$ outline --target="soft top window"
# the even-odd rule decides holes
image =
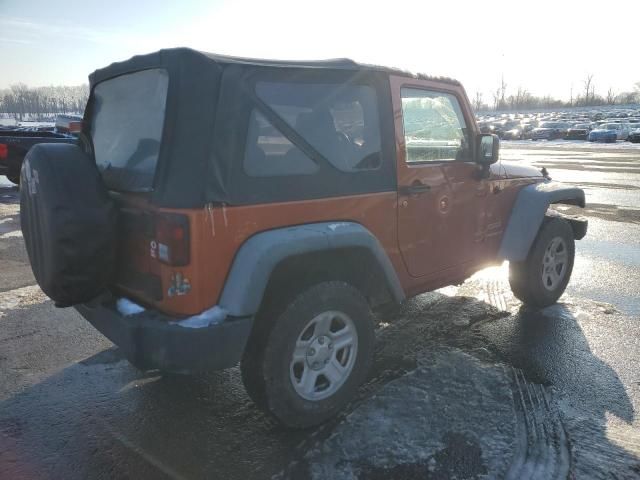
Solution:
[[[257,82],[256,89],[257,96],[291,127],[312,147],[337,169],[344,172],[352,172],[377,169],[381,164],[381,145],[376,93],[372,87],[364,85],[319,83],[269,82]]]
[[[123,191],[140,192],[152,190],[159,153],[164,122],[168,83],[168,73],[163,69],[149,69],[112,78],[97,84],[93,92],[91,130],[96,162],[108,188]]]
[[[247,175],[254,177],[264,177],[315,174],[318,170],[317,164],[292,143],[258,111],[253,109],[250,117],[244,161],[244,169]]]

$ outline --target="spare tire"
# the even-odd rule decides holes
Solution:
[[[105,290],[114,277],[116,258],[116,232],[117,210],[109,195],[94,161],[75,144],[36,144],[30,149],[24,160],[21,172],[20,202],[21,208],[21,225],[28,255],[35,278],[42,289],[60,308],[90,301]]]

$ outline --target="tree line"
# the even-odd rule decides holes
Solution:
[[[574,94],[573,88],[569,100],[565,101],[549,96],[535,96],[520,85],[516,90],[508,95],[508,86],[503,76],[497,88],[493,91],[490,99],[486,102],[481,92],[476,92],[472,100],[475,111],[509,111],[545,108],[561,108],[585,106],[621,105],[640,103],[640,82],[636,83],[633,91],[625,92],[616,92],[610,87],[604,96],[595,92],[594,75],[590,74],[583,80],[581,89]],[[27,120],[40,121],[50,120],[58,114],[83,114],[89,91],[88,85],[68,86],[30,87],[24,84],[17,84],[0,91],[0,116],[12,117],[19,121]]]
[[[633,91],[623,92],[616,92],[610,87],[605,95],[596,94],[595,88],[594,75],[589,74],[583,81],[580,89],[575,92],[572,87],[569,101],[565,101],[549,96],[536,96],[532,94],[525,88],[518,86],[516,90],[508,94],[508,87],[503,76],[500,83],[492,93],[489,101],[485,102],[482,92],[476,92],[472,100],[475,111],[510,111],[534,109],[601,106],[608,105],[624,105],[640,103],[640,82],[636,83]]]
[[[50,120],[58,114],[82,114],[89,95],[89,85],[71,86],[29,87],[24,84],[17,84],[0,91],[0,115],[14,118],[18,121],[28,120],[37,121],[45,121]]]

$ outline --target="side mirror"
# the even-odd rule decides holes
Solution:
[[[476,160],[477,163],[483,166],[488,166],[496,162],[499,157],[499,140],[498,136],[491,134],[480,134],[477,139]]]

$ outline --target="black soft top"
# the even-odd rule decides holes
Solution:
[[[91,86],[106,79],[136,70],[152,68],[174,62],[184,56],[200,57],[201,62],[211,62],[224,65],[235,64],[250,66],[316,69],[332,69],[358,71],[373,71],[424,79],[431,79],[456,85],[460,85],[459,81],[447,77],[431,76],[419,73],[413,73],[396,68],[360,63],[347,58],[342,58],[322,60],[299,60],[295,61],[287,60],[260,59],[230,56],[194,50],[189,48],[181,47],[182,48],[164,49],[153,53],[135,56],[128,60],[121,62],[115,62],[108,66],[97,70],[89,76]]]
[[[152,199],[157,205],[178,208],[196,208],[210,202],[234,205],[320,198],[343,195],[390,191],[395,189],[395,145],[393,141],[393,112],[388,78],[389,74],[426,78],[391,68],[360,64],[348,59],[316,61],[283,61],[240,58],[205,53],[185,48],[175,48],[133,57],[126,61],[114,63],[91,74],[89,78],[91,91],[83,123],[84,132],[90,135],[93,92],[96,84],[117,76],[149,69],[161,68],[167,71],[169,78],[164,126],[153,188]],[[242,168],[250,111],[256,107],[277,125],[277,118],[255,95],[255,82],[266,78],[278,81],[325,82],[338,84],[363,83],[373,87],[377,93],[382,145],[383,165],[376,170],[359,173],[344,173],[332,168],[322,168],[320,175],[260,178],[249,178]],[[294,133],[285,131],[285,136],[319,162],[327,164],[317,153],[302,145]],[[455,80],[437,79],[457,85]]]

